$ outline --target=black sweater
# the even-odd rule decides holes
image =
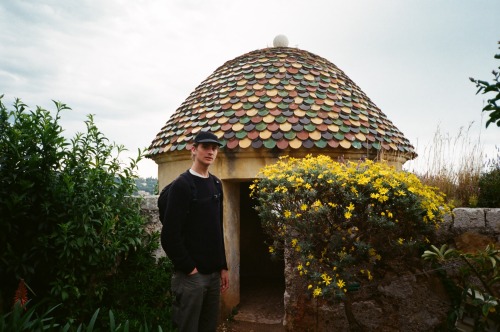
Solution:
[[[205,274],[219,271],[227,268],[225,253],[222,223],[222,187],[219,181],[217,186],[212,174],[208,179],[193,175],[187,171],[187,176],[191,177],[191,182],[184,176],[179,176],[172,185],[169,192],[164,217],[164,222],[161,234],[161,243],[168,257],[172,260],[175,269],[188,274],[196,267],[199,272]],[[193,201],[192,184],[193,180],[196,187],[196,197]]]

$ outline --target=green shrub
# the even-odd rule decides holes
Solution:
[[[68,106],[55,102],[57,110],[54,116],[40,107],[31,112],[19,99],[15,101],[13,110],[7,110],[0,97],[0,189],[0,277],[1,312],[8,309],[18,280],[23,278],[34,292],[33,303],[48,299],[48,305],[63,304],[59,309],[63,315],[83,320],[93,313],[106,290],[106,279],[116,271],[120,262],[142,245],[142,241],[147,237],[140,212],[140,200],[129,198],[135,189],[134,179],[137,162],[142,158],[141,154],[127,165],[123,164],[119,157],[124,148],[108,141],[95,125],[92,116],[88,116],[85,133],[79,133],[68,142],[63,136],[63,130],[59,123],[61,112],[69,110]]]
[[[101,309],[96,310],[88,321],[83,323],[67,322],[62,324],[58,323],[54,314],[60,305],[49,308],[40,315],[36,314],[39,309],[36,305],[28,310],[19,305],[15,305],[11,311],[1,316],[0,317],[0,332],[19,332],[24,331],[28,332],[35,331],[58,331],[62,332],[75,331],[85,331],[89,332],[96,331],[126,332],[131,331],[156,331],[161,332],[165,330],[160,326],[156,326],[146,323],[139,323],[132,326],[128,320],[120,321],[116,319],[112,310],[108,310],[108,315],[103,317],[99,315]],[[105,330],[101,326],[106,326]]]
[[[497,159],[488,161],[489,170],[481,175],[479,179],[479,193],[478,206],[483,207],[496,208],[500,208],[500,154],[497,154]]]
[[[497,331],[500,326],[500,316],[499,312],[500,306],[499,290],[500,274],[500,251],[492,245],[488,245],[484,250],[478,250],[474,252],[465,252],[449,247],[445,244],[438,248],[433,245],[423,253],[422,258],[430,262],[442,277],[445,284],[451,284],[453,287],[447,287],[454,308],[450,315],[453,326],[465,325],[476,331]]]
[[[500,127],[500,66],[497,66],[498,70],[493,70],[492,73],[494,77],[491,82],[469,78],[472,82],[476,83],[477,90],[476,94],[482,93],[483,94],[487,94],[492,93],[491,98],[486,100],[486,106],[483,107],[483,112],[492,112],[488,114],[489,118],[486,124],[486,129],[492,123],[497,125],[497,127]],[[497,54],[493,57],[500,60],[500,54]],[[500,46],[500,41],[498,43]]]
[[[168,258],[164,257],[157,260],[150,254],[159,247],[159,235],[155,233],[143,248],[139,248],[120,264],[116,273],[107,280],[107,290],[104,296],[102,306],[112,308],[118,320],[129,320],[131,330],[136,330],[145,322],[154,326],[158,325],[168,330],[172,330],[170,311],[173,299],[170,292],[170,282],[173,271],[173,266]]]

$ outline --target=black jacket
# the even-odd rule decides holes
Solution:
[[[188,169],[187,176],[179,176],[173,184],[168,195],[167,204],[164,216],[164,222],[161,234],[161,240],[162,246],[168,257],[172,260],[175,269],[188,274],[196,267],[199,272],[205,274],[227,269],[222,222],[222,185],[216,177],[210,174],[208,178],[202,178],[191,174]],[[196,187],[194,194],[192,188],[192,182]]]

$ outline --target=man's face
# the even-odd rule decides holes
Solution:
[[[215,159],[217,155],[219,148],[220,147],[216,144],[212,143],[199,143],[197,146],[193,146],[192,151],[194,155],[195,161],[197,161],[203,164],[207,165],[211,165]]]

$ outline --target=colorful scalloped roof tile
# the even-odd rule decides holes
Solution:
[[[283,47],[273,47],[250,52],[225,63],[199,85],[181,105],[162,128],[148,148],[147,156],[151,157],[172,151],[187,149],[194,136],[200,131],[209,130],[216,134],[224,145],[223,149],[300,149],[321,148],[387,150],[407,155],[411,158],[416,156],[413,146],[383,113],[344,72],[327,60],[309,52],[295,48]]]

